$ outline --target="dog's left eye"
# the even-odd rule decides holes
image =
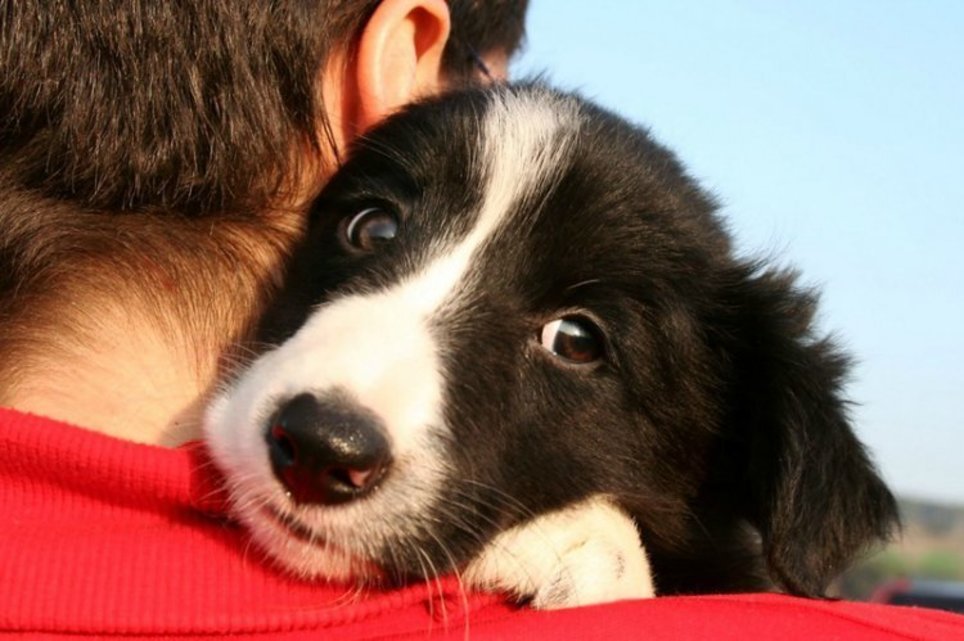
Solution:
[[[578,364],[586,364],[595,362],[601,359],[603,355],[603,346],[602,333],[596,324],[586,317],[575,315],[570,315],[551,321],[542,327],[540,335],[540,342],[543,348],[567,361]]]
[[[379,207],[370,207],[362,210],[350,218],[344,228],[345,239],[351,247],[366,252],[370,252],[394,239],[398,232],[399,222],[396,214]]]

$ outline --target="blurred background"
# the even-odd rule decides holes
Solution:
[[[574,89],[652,130],[656,137],[677,152],[695,177],[718,197],[741,251],[799,267],[806,281],[823,289],[821,327],[836,334],[858,359],[850,389],[857,431],[872,452],[884,476],[901,499],[906,528],[902,540],[872,556],[841,580],[839,589],[847,597],[885,599],[913,584],[954,591],[964,579],[964,3],[957,0],[869,0],[786,2],[767,0],[676,0],[672,2],[531,0],[527,49],[513,67],[514,78],[541,73],[560,87]]]

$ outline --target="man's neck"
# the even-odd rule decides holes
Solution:
[[[104,323],[103,330],[85,337],[83,345],[55,350],[23,369],[20,379],[4,404],[19,410],[38,414],[128,440],[165,446],[174,446],[200,437],[204,405],[217,374],[218,354],[213,350],[208,354],[180,354],[147,323],[138,323],[130,316],[123,319],[113,318]]]
[[[28,291],[27,302],[9,308],[22,311],[0,330],[0,404],[60,420],[132,441],[171,446],[200,437],[203,408],[221,373],[219,369],[224,352],[247,339],[253,322],[280,276],[280,265],[301,224],[301,213],[294,211],[258,219],[198,221],[146,217],[121,217],[100,236],[90,235],[88,252],[72,252],[73,245],[61,249],[53,237],[49,260],[22,265],[24,273],[53,273],[55,277]]]

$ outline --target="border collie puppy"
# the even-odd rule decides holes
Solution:
[[[895,504],[850,427],[841,388],[848,361],[828,340],[813,333],[814,295],[796,286],[794,274],[738,258],[712,200],[686,173],[676,158],[641,129],[579,98],[538,86],[503,86],[458,93],[409,107],[363,138],[313,207],[306,235],[292,259],[285,288],[261,323],[260,342],[272,346],[227,384],[210,407],[205,428],[213,456],[226,475],[234,505],[258,544],[283,566],[301,575],[356,582],[393,582],[456,571],[473,587],[505,590],[542,608],[660,594],[775,589],[818,596],[863,546],[887,535],[895,519]]]

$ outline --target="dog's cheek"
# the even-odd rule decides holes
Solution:
[[[227,477],[229,483],[262,467],[260,458],[255,451],[255,441],[249,421],[245,419],[239,407],[243,402],[239,400],[235,389],[229,389],[221,392],[208,407],[204,417],[204,432],[206,445],[216,464]]]

